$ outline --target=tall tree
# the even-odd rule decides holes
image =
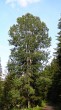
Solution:
[[[34,92],[34,85],[32,82],[31,84],[32,78],[35,79],[34,77],[36,77],[42,69],[46,62],[48,58],[49,52],[48,53],[48,48],[50,45],[51,38],[49,37],[48,33],[48,29],[45,23],[41,21],[39,17],[33,16],[32,14],[28,13],[27,14],[22,16],[22,17],[17,18],[17,24],[14,24],[11,28],[10,26],[9,34],[10,38],[9,43],[12,47],[11,52],[10,58],[8,64],[8,72],[11,73],[15,73],[17,77],[18,76],[25,76],[26,82],[26,84],[24,88],[26,89],[27,98],[28,106],[29,108],[30,99],[30,95],[34,94],[35,90]],[[30,91],[31,89],[31,93]]]
[[[49,96],[51,102],[52,101],[54,103],[61,103],[61,17],[59,20],[58,27],[59,31],[60,30],[58,33],[57,40],[58,41],[56,50],[55,55],[55,63],[54,61],[55,66],[54,69],[55,67],[54,73],[55,71],[53,78],[52,85],[49,91],[49,94],[50,98]]]

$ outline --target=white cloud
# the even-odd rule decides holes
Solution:
[[[17,2],[20,6],[25,7],[29,4],[36,3],[40,1],[41,0],[6,0],[6,3],[12,5],[16,4]]]

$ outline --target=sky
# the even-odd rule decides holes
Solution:
[[[51,38],[52,39],[51,44],[50,50],[51,52],[51,59],[53,55],[54,48],[56,48],[57,44],[56,36],[57,36],[58,31],[59,31],[57,27],[59,18],[60,18],[61,10],[61,0],[0,0],[0,51],[1,63],[3,71],[3,74],[6,68],[7,63],[9,58],[10,52],[10,48],[9,41],[8,43],[9,37],[8,32],[10,28],[13,24],[16,24],[16,19],[21,16],[27,14],[25,13],[30,13],[34,15],[34,16],[38,16],[42,21],[46,23],[46,24],[49,29],[49,35]]]

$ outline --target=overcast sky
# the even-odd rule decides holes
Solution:
[[[60,17],[61,9],[61,0],[0,0],[0,53],[1,61],[3,70],[3,72],[5,68],[8,60],[9,59],[10,51],[10,47],[8,41],[9,37],[8,32],[10,28],[10,26],[11,26],[16,23],[16,19],[21,16],[27,14],[25,13],[30,13],[34,15],[35,16],[41,17],[39,18],[43,21],[44,21],[49,29],[49,36],[51,36],[52,40],[51,45],[52,45],[50,49],[51,53],[51,58],[55,47],[56,47],[56,37],[59,30],[57,29],[58,21]]]

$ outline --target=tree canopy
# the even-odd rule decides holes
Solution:
[[[51,38],[50,38],[48,33],[48,29],[45,23],[41,21],[39,17],[33,16],[32,14],[28,13],[27,14],[22,16],[22,17],[17,18],[17,24],[14,24],[14,25],[10,27],[9,34],[10,38],[9,40],[9,44],[12,46],[10,58],[8,62],[8,72],[11,73],[15,73],[16,78],[17,77],[19,77],[17,76],[22,77],[20,82],[22,85],[20,87],[20,91],[22,91],[22,93],[20,97],[22,97],[21,99],[27,103],[27,106],[29,106],[33,99],[36,105],[37,100],[39,100],[41,96],[40,94],[37,94],[37,80],[39,77],[41,70],[42,72],[43,67],[47,61],[48,59],[49,52],[48,49],[50,45]],[[25,89],[25,93],[24,91]]]
[[[3,99],[2,109],[4,110],[8,110],[22,108],[26,108],[33,107],[37,105],[41,106],[42,100],[46,99],[47,91],[50,84],[50,77],[46,77],[48,76],[47,73],[44,77],[44,73],[46,73],[46,69],[43,71],[48,60],[49,54],[49,49],[51,42],[51,38],[49,36],[49,30],[44,22],[40,20],[40,18],[29,13],[26,14],[21,17],[18,17],[17,20],[16,24],[10,27],[9,32],[9,43],[12,48],[11,49],[11,53],[9,57],[9,60],[7,65],[8,71],[8,75],[5,80],[4,85],[3,94],[2,101]],[[49,70],[47,67],[47,71]]]
[[[31,14],[27,13],[27,14],[22,16],[22,17],[17,18],[17,24],[14,24],[11,28],[10,26],[9,35],[10,36],[9,43],[10,45],[14,47],[11,50],[10,61],[12,65],[11,67],[11,71],[15,71],[15,73],[19,74],[17,73],[21,74],[21,75],[26,73],[27,69],[29,69],[29,71],[35,72],[40,70],[47,59],[49,53],[48,50],[49,45],[50,47],[50,42],[51,38],[48,35],[48,29],[45,23],[41,21],[39,17],[34,16]],[[9,66],[8,69],[10,72]],[[14,65],[14,70],[13,68]]]
[[[47,96],[51,99],[48,99],[55,104],[60,103],[61,103],[61,17],[59,20],[58,27],[59,31],[60,30],[58,33],[57,40],[58,41],[56,50],[55,55],[55,61],[54,64],[55,66],[54,69],[55,67],[54,74],[52,82],[52,85],[49,91],[49,95]]]

